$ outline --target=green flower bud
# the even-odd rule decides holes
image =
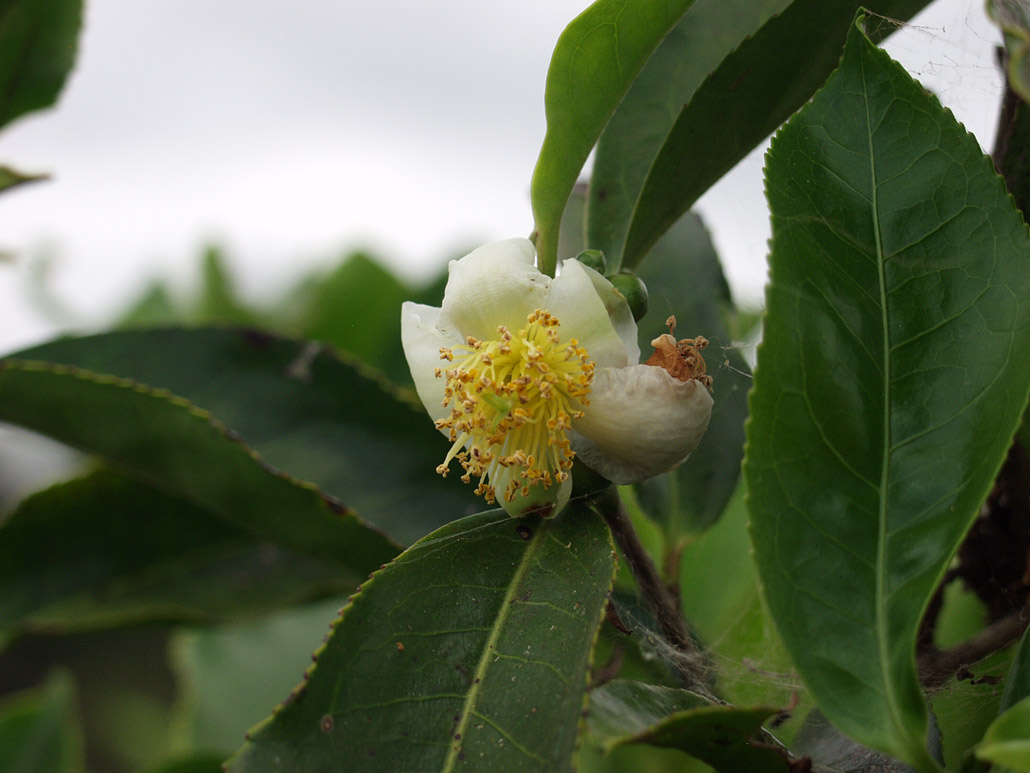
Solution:
[[[646,314],[648,307],[648,291],[643,281],[633,273],[623,272],[607,278],[613,286],[626,300],[632,312],[635,321],[639,321]]]
[[[593,249],[587,249],[576,255],[576,260],[593,269],[603,275],[606,270],[606,260],[604,254],[601,250]]]

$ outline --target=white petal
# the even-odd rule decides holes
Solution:
[[[551,281],[545,308],[560,321],[559,334],[562,340],[576,338],[599,368],[621,368],[630,362],[627,352],[627,347],[617,331],[588,271],[592,271],[576,260],[566,260],[558,277]],[[601,281],[606,283],[603,277],[597,276]]]
[[[665,472],[680,465],[698,445],[708,425],[713,401],[706,388],[698,381],[681,382],[659,367],[636,365],[625,368],[600,370],[595,375],[584,417],[574,422],[570,438],[573,448],[579,459],[606,478],[618,484],[634,483]]]
[[[583,265],[584,270],[593,282],[594,288],[605,307],[615,330],[626,347],[628,363],[636,364],[640,358],[637,330],[637,325],[630,308],[624,296],[615,289],[611,282],[595,270]]]
[[[444,379],[435,377],[435,369],[446,365],[440,356],[440,349],[463,343],[464,339],[456,329],[441,326],[441,309],[405,301],[402,305],[401,324],[402,346],[419,396],[430,417],[435,421],[449,415],[450,410],[442,405],[444,394]]]
[[[450,261],[449,274],[442,307],[445,322],[461,331],[462,336],[472,336],[481,340],[496,340],[498,325],[504,325],[514,332],[525,326],[527,318],[536,308],[545,308],[549,278],[534,268],[535,250],[531,242],[525,239],[511,239],[484,245],[458,261]]]

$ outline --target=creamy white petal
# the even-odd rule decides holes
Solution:
[[[599,370],[595,375],[585,415],[574,422],[570,440],[578,458],[606,478],[618,484],[634,483],[665,472],[680,465],[698,445],[708,425],[713,401],[706,388],[696,380],[681,382],[659,367],[636,365],[624,368]]]
[[[534,268],[535,248],[527,239],[510,239],[484,245],[458,261],[450,261],[449,274],[442,306],[444,323],[458,328],[464,336],[472,336],[481,340],[496,340],[498,325],[504,325],[514,332],[524,327],[528,316],[537,308],[545,308],[549,278]]]
[[[590,359],[596,363],[598,368],[623,367],[629,362],[626,345],[620,337],[588,271],[593,272],[577,260],[565,260],[561,272],[550,284],[545,308],[560,321],[559,334],[563,341],[575,337],[585,349]]]
[[[635,364],[640,360],[640,353],[637,334],[637,325],[630,308],[624,296],[615,289],[611,282],[595,270],[583,265],[584,270],[593,282],[594,288],[604,305],[613,326],[626,348],[628,363]]]
[[[402,305],[401,322],[402,346],[419,396],[430,417],[435,421],[449,415],[450,409],[442,406],[445,384],[444,379],[435,377],[435,369],[447,365],[440,357],[440,349],[463,343],[464,339],[456,328],[441,325],[441,309],[405,301]]]

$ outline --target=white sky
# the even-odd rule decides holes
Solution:
[[[524,0],[517,2],[381,0],[372,3],[295,0],[289,4],[238,0],[87,0],[87,21],[77,66],[57,110],[21,120],[0,133],[0,161],[24,171],[53,171],[55,179],[0,196],[0,249],[16,255],[12,265],[0,264],[0,352],[43,340],[60,327],[26,300],[31,268],[42,258],[53,260],[52,288],[72,311],[66,322],[79,329],[102,326],[154,277],[172,277],[179,288],[194,281],[201,246],[213,240],[225,245],[246,293],[265,298],[312,266],[329,266],[351,247],[370,247],[409,277],[427,276],[457,249],[530,232],[529,180],[544,130],[543,85],[552,47],[564,26],[587,5],[586,0]],[[1001,88],[992,60],[998,35],[984,17],[980,0],[940,0],[886,46],[990,148]],[[760,303],[768,230],[758,150],[701,201],[738,297]]]

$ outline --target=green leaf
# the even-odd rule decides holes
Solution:
[[[348,584],[336,565],[317,561],[256,538],[195,505],[111,471],[103,471],[51,488],[26,499],[0,527],[0,641],[14,632],[33,631],[61,632],[126,624],[143,620],[210,621],[283,606],[330,593],[348,591]]]
[[[629,268],[637,265],[655,242],[705,191],[809,99],[836,65],[849,25],[860,3],[843,0],[795,0],[784,12],[774,17],[724,59],[681,109],[662,146],[653,157],[646,180],[633,199],[633,219],[626,235],[622,263]],[[927,4],[928,0],[882,0],[865,4],[880,15],[904,21]],[[889,21],[878,29],[880,38],[897,28]]]
[[[591,734],[607,752],[623,744],[642,743],[681,750],[723,771],[748,771],[752,773],[789,773],[789,757],[780,749],[763,742],[749,742],[760,732],[763,721],[779,713],[778,709],[767,707],[741,708],[712,703],[697,694],[685,690],[625,680],[615,680],[591,692],[588,725]]]
[[[1010,707],[993,722],[985,734],[983,742],[976,748],[976,757],[1002,766],[1016,773],[1030,773],[1030,696]]]
[[[703,353],[713,381],[714,406],[708,430],[688,462],[667,475],[652,479],[638,487],[638,496],[646,512],[662,524],[669,548],[678,549],[691,537],[709,527],[718,519],[737,486],[743,454],[744,422],[747,416],[747,394],[751,381],[747,366],[740,354],[733,349],[725,320],[734,307],[719,260],[701,217],[690,212],[661,239],[638,274],[649,288],[650,309],[638,326],[638,341],[644,360],[651,354],[650,341],[666,331],[665,320],[672,314],[677,320],[676,338],[706,337],[711,344]]]
[[[0,165],[0,192],[5,191],[17,186],[24,184],[48,179],[48,175],[42,174],[25,174],[6,166]]]
[[[0,0],[0,127],[26,113],[51,106],[55,101],[74,62],[82,13],[82,0]]]
[[[551,276],[555,272],[560,224],[567,201],[585,161],[609,119],[640,70],[658,45],[692,4],[694,0],[597,0],[567,26],[557,42],[549,67],[545,91],[545,109],[547,129],[533,176],[531,191],[540,269]]]
[[[1023,101],[1030,101],[1030,7],[1025,0],[987,0],[987,12],[1002,31],[1008,56],[1006,66],[1009,85]]]
[[[364,253],[355,253],[314,288],[300,328],[304,336],[334,345],[357,357],[363,362],[388,374],[397,383],[407,383],[411,380],[401,344],[400,324],[402,303],[412,295],[411,291],[380,264]],[[439,305],[440,297],[433,301]]]
[[[1017,703],[1030,696],[1030,628],[1024,633],[1016,650],[1011,668],[1005,680],[1005,685],[1000,704],[999,713],[1003,712],[1010,708]]]
[[[201,262],[202,281],[200,295],[195,314],[198,321],[205,324],[249,324],[255,322],[255,314],[240,301],[223,252],[216,247],[211,246],[205,249]]]
[[[181,396],[210,412],[236,432],[272,466],[318,485],[400,540],[411,542],[458,515],[471,514],[480,503],[469,488],[455,479],[443,480],[435,471],[449,447],[413,395],[393,389],[354,363],[345,362],[319,344],[279,338],[257,331],[167,329],[116,333],[76,339],[61,339],[17,354],[19,358],[54,362],[127,378]]]
[[[397,549],[388,538],[363,523],[351,511],[310,484],[304,484],[269,467],[259,456],[212,416],[179,397],[128,380],[52,364],[7,359],[0,362],[0,419],[45,434],[74,447],[103,456],[137,476],[183,497],[239,527],[288,548],[325,561],[345,572],[342,579],[356,581],[395,555]]]
[[[276,713],[252,733],[252,739],[228,764],[229,771],[319,771],[345,768],[350,771],[489,769],[509,771],[570,769],[585,700],[590,656],[614,574],[614,548],[600,516],[576,502],[553,521],[529,517],[514,520],[497,510],[458,520],[423,539],[371,579],[344,612],[306,681]]]
[[[292,687],[311,663],[311,654],[324,639],[331,622],[339,615],[340,599],[333,599],[304,607],[290,609],[256,620],[180,632],[173,641],[172,660],[179,678],[180,695],[176,711],[176,724],[180,729],[177,745],[185,748],[217,751],[220,762],[232,754],[244,740],[247,729],[262,720]]]
[[[149,769],[147,773],[222,773],[222,756],[209,754],[196,754],[170,761]]]
[[[635,212],[638,198],[654,161],[681,111],[689,102],[706,77],[736,48],[775,14],[784,10],[793,0],[698,0],[687,11],[654,52],[629,89],[598,141],[590,180],[586,243],[592,248],[603,250],[613,273],[619,268],[627,234]],[[713,124],[711,129],[722,131],[722,124]]]
[[[1030,360],[1017,354],[1030,346],[1030,247],[1026,227],[977,144],[938,102],[868,40],[856,24],[850,33],[841,67],[812,102],[779,132],[767,157],[766,179],[773,224],[771,280],[766,297],[766,322],[752,392],[745,472],[755,556],[770,607],[797,668],[827,717],[856,740],[905,760],[921,771],[938,769],[926,751],[927,711],[916,674],[913,648],[921,614],[1001,466],[1030,387]]]
[[[0,755],[5,773],[75,773],[84,770],[82,737],[75,720],[75,696],[71,677],[65,672],[56,672],[43,687],[4,697],[0,705]]]

